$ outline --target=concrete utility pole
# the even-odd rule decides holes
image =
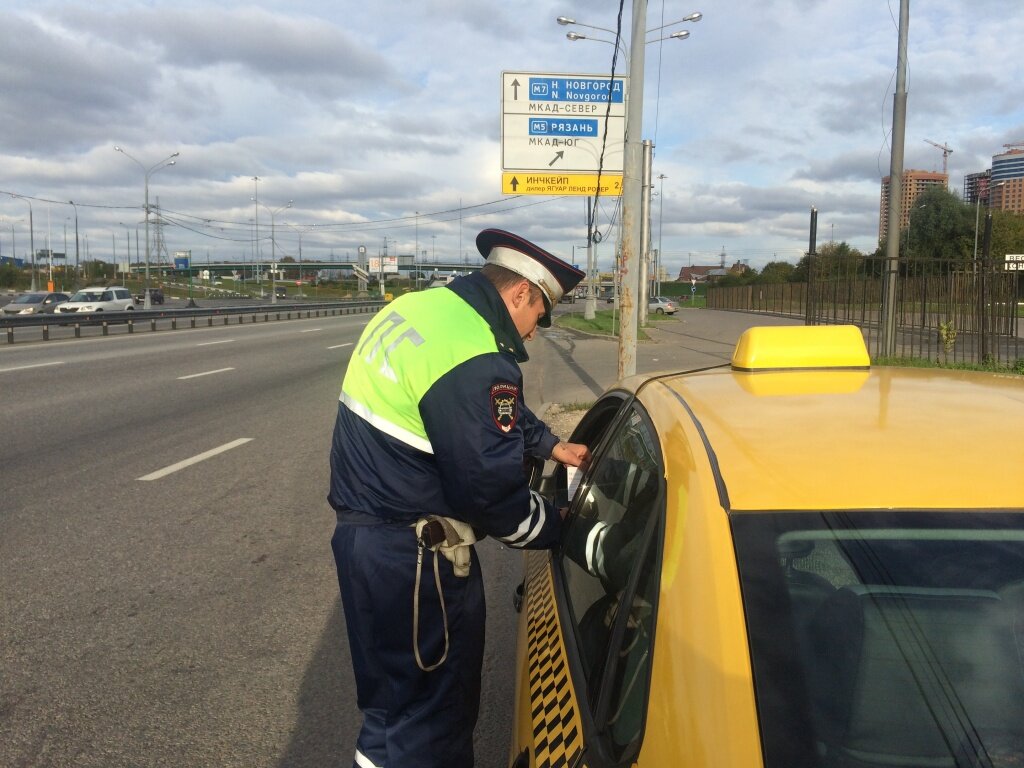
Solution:
[[[629,67],[629,91],[627,99],[623,177],[622,208],[622,276],[619,300],[620,324],[617,373],[619,379],[636,374],[636,356],[638,332],[638,298],[640,291],[641,232],[642,166],[642,154],[641,141],[642,129],[647,0],[632,0],[632,26]]]
[[[890,168],[890,186],[888,206],[888,238],[886,252],[881,324],[882,336],[882,356],[895,357],[896,346],[895,331],[895,300],[898,280],[899,232],[902,209],[902,195],[907,96],[906,85],[907,47],[909,20],[909,0],[901,0],[898,39],[897,81],[894,95],[893,112],[892,146]]]

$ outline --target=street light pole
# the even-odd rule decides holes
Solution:
[[[145,235],[146,253],[144,287],[144,301],[143,306],[144,310],[151,310],[150,285],[150,248],[149,225],[150,216],[149,193],[149,180],[151,175],[165,167],[176,165],[174,158],[179,156],[180,152],[175,152],[147,169],[143,164],[119,146],[115,146],[114,150],[124,155],[134,162],[143,170],[144,176],[145,211]]]
[[[620,294],[620,326],[617,373],[619,379],[636,374],[636,352],[638,336],[637,297],[639,292],[640,226],[640,209],[643,190],[641,177],[643,164],[641,140],[642,132],[646,20],[647,0],[632,0],[632,17],[631,54],[629,62],[630,87],[627,101],[623,177],[622,206],[622,282]]]
[[[689,31],[681,31],[653,40],[646,39],[647,33],[659,31],[676,23],[701,21],[702,14],[695,12],[677,22],[650,30],[646,29],[647,0],[633,0],[631,40],[629,47],[622,46],[617,32],[605,28],[584,24],[568,17],[557,17],[557,23],[564,26],[574,24],[611,33],[617,37],[612,42],[569,32],[566,37],[571,40],[590,39],[611,43],[624,52],[628,60],[629,88],[626,110],[621,223],[622,242],[621,251],[622,277],[619,298],[621,313],[618,352],[618,378],[635,374],[639,298],[642,287],[640,282],[641,262],[644,256],[641,233],[642,223],[641,211],[644,188],[642,179],[643,163],[641,142],[642,130],[645,51],[646,43],[667,39],[687,39]]]
[[[75,230],[76,258],[75,265],[76,263],[75,275],[76,285],[80,275],[79,268],[79,239],[78,216],[77,206],[74,202],[69,200],[69,204],[73,206],[75,213]]]
[[[276,260],[275,215],[281,211],[292,207],[293,201],[289,200],[285,205],[273,210],[253,197],[252,200],[257,206],[262,205],[267,210],[271,217],[272,227],[272,233],[271,237],[272,245],[271,275],[272,289],[272,296],[271,303],[277,304],[276,285],[276,271],[277,267]]]
[[[655,281],[656,295],[661,295],[661,279],[662,245],[663,212],[664,192],[664,179],[668,177],[663,173],[658,176],[660,182],[659,199],[659,242],[657,252],[655,271]]]
[[[26,198],[10,192],[12,198],[21,199],[28,204],[30,212],[30,220],[29,218],[30,227],[31,269],[31,277],[30,290],[34,292],[37,288],[36,263],[35,259],[34,236],[34,226],[33,213],[31,201]]]

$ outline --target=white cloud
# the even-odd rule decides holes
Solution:
[[[107,259],[111,233],[142,212],[141,169],[111,149],[118,143],[146,166],[180,150],[179,164],[151,176],[151,193],[179,222],[164,233],[170,245],[228,259],[250,256],[254,190],[271,209],[294,202],[277,220],[303,226],[303,251],[314,258],[394,239],[403,253],[418,247],[452,258],[472,251],[475,233],[485,225],[513,229],[567,256],[584,240],[584,198],[504,200],[500,190],[500,72],[607,72],[613,47],[597,41],[567,42],[558,14],[613,29],[618,5],[569,0],[529,0],[511,5],[493,0],[222,2],[17,3],[0,0],[0,190],[33,196],[53,227],[71,213],[64,201],[74,198],[94,256]],[[757,265],[777,257],[796,258],[806,246],[809,206],[819,207],[819,232],[871,250],[877,231],[879,177],[888,172],[898,0],[851,3],[846,0],[739,0],[728,5],[648,4],[649,29],[699,9],[705,15],[686,41],[669,40],[647,46],[644,135],[656,141],[654,176],[663,175],[652,210],[670,272],[694,259],[717,261],[722,250]],[[1024,36],[1024,20],[998,0],[941,0],[912,8],[906,167],[941,168],[942,155],[923,139],[950,143],[951,188],[960,189],[963,173],[983,169],[1004,142],[1024,139],[1024,111],[1017,92],[1022,67],[1014,55],[993,56]],[[0,219],[24,230],[24,203],[0,195]],[[602,200],[600,220],[606,230],[614,201]],[[611,263],[612,243],[599,247],[602,264]],[[630,30],[630,3],[625,3],[623,30]]]

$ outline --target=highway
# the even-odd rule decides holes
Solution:
[[[49,343],[0,351],[0,389],[6,405],[0,416],[0,582],[3,586],[0,644],[0,765],[155,766],[293,766],[343,764],[352,755],[358,720],[329,541],[334,515],[326,503],[328,447],[341,377],[356,338],[370,315]],[[491,599],[487,695],[479,734],[481,758],[505,761],[514,621],[510,586],[521,559],[489,543],[482,546]],[[160,476],[175,465],[219,448],[222,453]]]
[[[300,766],[347,765],[359,722],[330,546],[334,515],[325,501],[328,479],[327,458],[341,376],[359,334],[370,314],[0,346],[0,645],[0,766]],[[477,732],[478,766],[505,766],[512,707],[515,624],[510,595],[520,577],[521,556],[487,540],[480,547],[488,599],[488,625],[482,709]],[[551,328],[529,346],[532,358],[525,366],[527,402],[538,411],[548,402],[590,402],[615,379],[615,343],[605,339],[586,339]],[[735,338],[740,317],[724,313],[694,313],[726,320],[683,339],[683,324],[670,320],[669,342],[640,348],[639,370],[722,363],[731,348],[717,337]]]

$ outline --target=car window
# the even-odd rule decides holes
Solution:
[[[125,299],[130,298],[130,293],[125,289],[116,289],[115,292],[116,297],[120,299]]]
[[[661,451],[653,428],[637,404],[630,405],[616,422],[574,497],[560,559],[580,662],[587,680],[588,700],[594,718],[616,760],[637,743],[642,730],[648,686],[659,560],[656,545],[664,512]]]
[[[943,511],[875,513],[787,513],[738,515],[733,519],[767,768],[795,765],[845,765],[855,757],[872,765],[1024,766],[1024,514]]]
[[[99,298],[100,301],[109,301],[113,300],[114,296],[112,291],[104,291]]]

